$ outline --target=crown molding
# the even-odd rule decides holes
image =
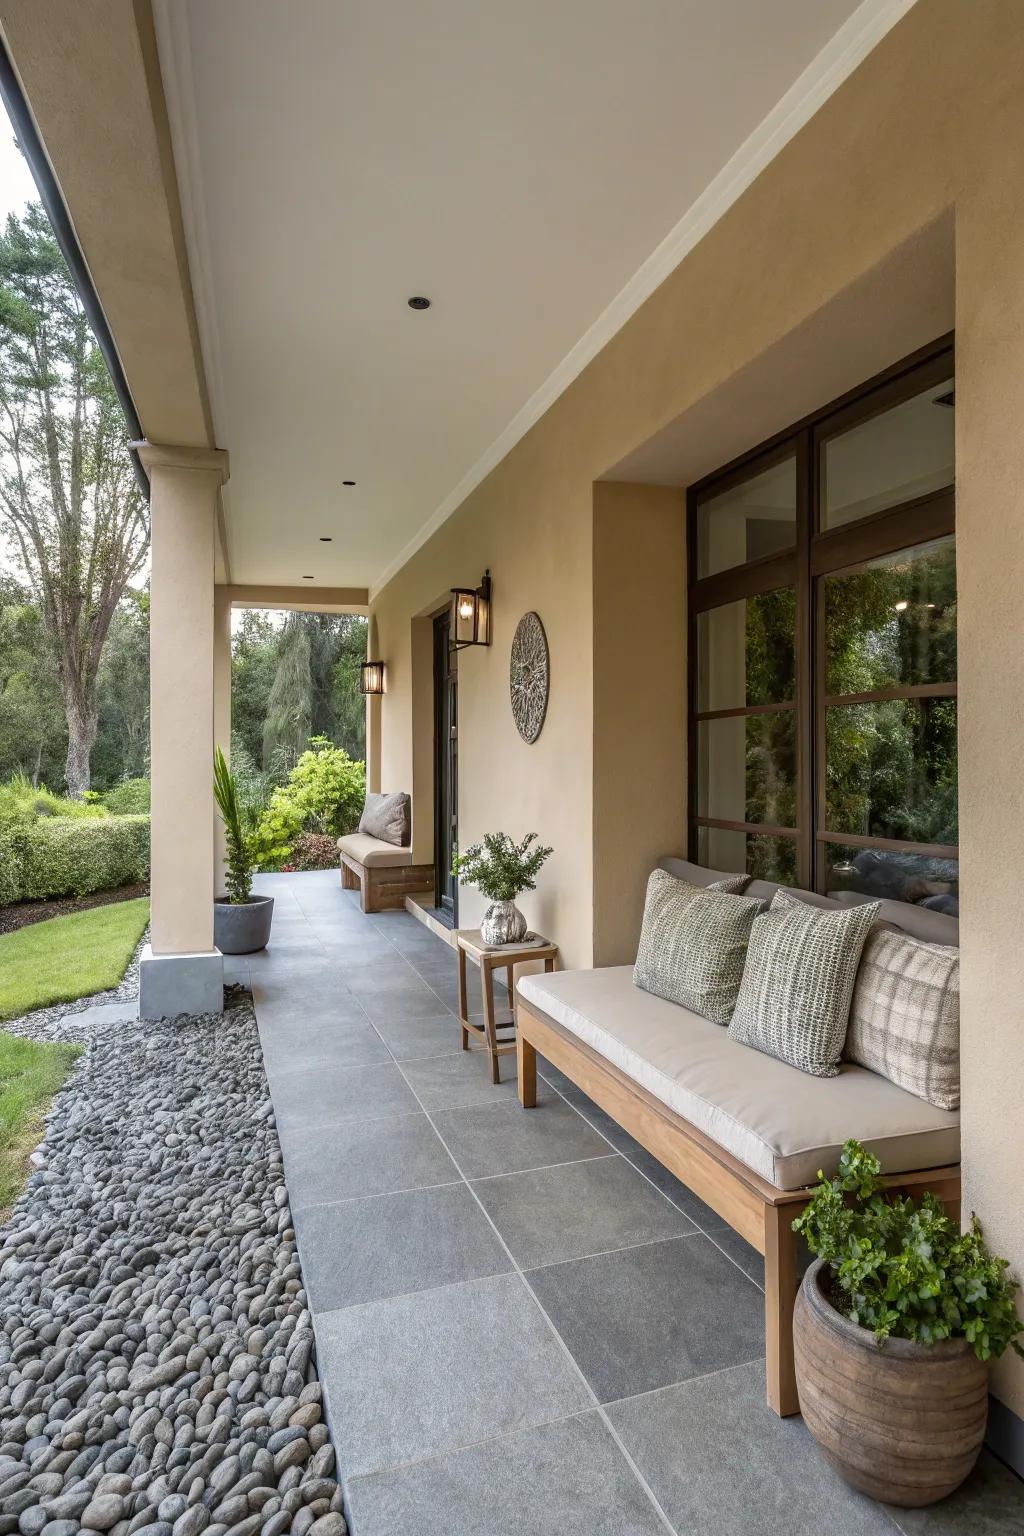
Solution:
[[[369,590],[371,602],[535,424],[771,162],[888,33],[910,11],[917,0],[864,0],[821,50],[572,349],[395,558],[383,570]]]

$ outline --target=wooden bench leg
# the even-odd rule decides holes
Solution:
[[[517,1033],[516,1047],[517,1051],[518,1091],[521,1105],[525,1108],[535,1107],[537,1094],[537,1082],[536,1051],[530,1042],[526,1040],[520,1029]]]
[[[361,896],[361,909],[365,915],[371,913],[375,910],[373,900],[373,869],[364,867],[359,880]]]
[[[796,1270],[796,1235],[792,1230],[792,1221],[798,1211],[792,1204],[778,1206],[765,1205],[765,1319],[767,1394],[769,1406],[781,1417],[791,1416],[800,1412],[795,1377],[793,1335],[793,1314],[797,1291]]]
[[[354,890],[359,888],[359,879],[346,863],[342,860],[341,867],[341,884],[343,889],[348,890]]]

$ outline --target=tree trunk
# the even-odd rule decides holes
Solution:
[[[66,710],[68,729],[68,746],[66,764],[66,792],[70,797],[80,799],[91,786],[90,755],[97,734],[98,722],[96,707],[90,707],[82,701],[67,699]]]

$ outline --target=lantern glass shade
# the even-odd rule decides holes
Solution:
[[[488,573],[484,577],[479,588],[452,588],[451,643],[457,648],[473,645],[489,645],[491,640],[491,625],[490,578]]]
[[[361,665],[361,677],[360,692],[367,695],[379,695],[384,693],[385,671],[385,664],[381,661],[369,661]]]

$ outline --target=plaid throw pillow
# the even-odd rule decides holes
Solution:
[[[733,1009],[743,973],[744,959],[751,926],[757,914],[765,909],[765,902],[708,888],[695,887],[658,869],[649,878],[641,936],[633,979],[638,988],[686,1007],[716,1023],[727,1024]]]
[[[959,949],[922,941],[892,928],[881,926],[870,932],[863,950],[852,1001],[844,1059],[870,1069],[936,1107],[955,1111],[960,1103],[959,1016]]]
[[[809,905],[781,890],[776,892],[770,909],[753,923],[739,997],[729,1027],[730,1037],[816,1076],[836,1076],[846,1036],[851,1000],[862,948],[880,907],[877,902],[840,910],[824,910]]]

